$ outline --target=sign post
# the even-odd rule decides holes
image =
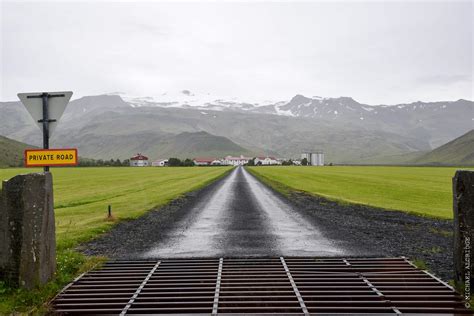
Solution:
[[[18,96],[26,108],[43,132],[43,149],[49,149],[49,138],[57,125],[58,120],[62,115],[72,95],[72,91],[67,91],[65,92],[54,92],[32,93],[19,93]],[[44,171],[48,173],[50,165],[44,165]],[[25,154],[25,160],[26,158],[26,152]]]

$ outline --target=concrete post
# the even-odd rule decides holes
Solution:
[[[474,260],[474,252],[472,248],[474,233],[474,171],[467,171],[462,170],[457,171],[453,179],[454,229],[454,260],[455,274],[454,279],[457,289],[461,291],[467,301],[471,300]]]
[[[56,250],[52,179],[51,173],[35,173],[16,176],[9,180],[3,182],[3,187],[0,200],[0,279],[4,280],[11,286],[18,286],[30,289],[36,286],[44,284],[52,278],[56,269]]]

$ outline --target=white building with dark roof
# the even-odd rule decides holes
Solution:
[[[149,158],[141,154],[142,153],[137,153],[136,155],[130,158],[130,166],[135,167],[144,167],[149,166]]]

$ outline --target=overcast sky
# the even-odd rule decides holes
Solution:
[[[62,2],[15,2],[1,0],[1,83],[0,100],[15,100],[17,92],[73,90],[75,97],[119,91],[138,96],[159,95],[165,92],[173,93],[186,89],[196,93],[237,98],[250,101],[269,100],[288,100],[296,94],[328,97],[349,96],[366,104],[390,104],[418,101],[473,99],[473,1],[393,2],[386,3],[345,1],[336,3],[328,1],[310,2],[180,2]]]

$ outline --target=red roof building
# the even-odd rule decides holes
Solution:
[[[130,158],[130,166],[137,167],[144,167],[149,165],[148,159],[150,159],[140,153],[139,153],[134,156]]]
[[[193,158],[195,159],[193,161],[195,165],[211,165],[213,161],[217,160],[215,158],[205,157],[204,157]]]
[[[129,159],[131,160],[148,160],[149,158],[145,156],[140,153],[139,153],[134,156]]]

